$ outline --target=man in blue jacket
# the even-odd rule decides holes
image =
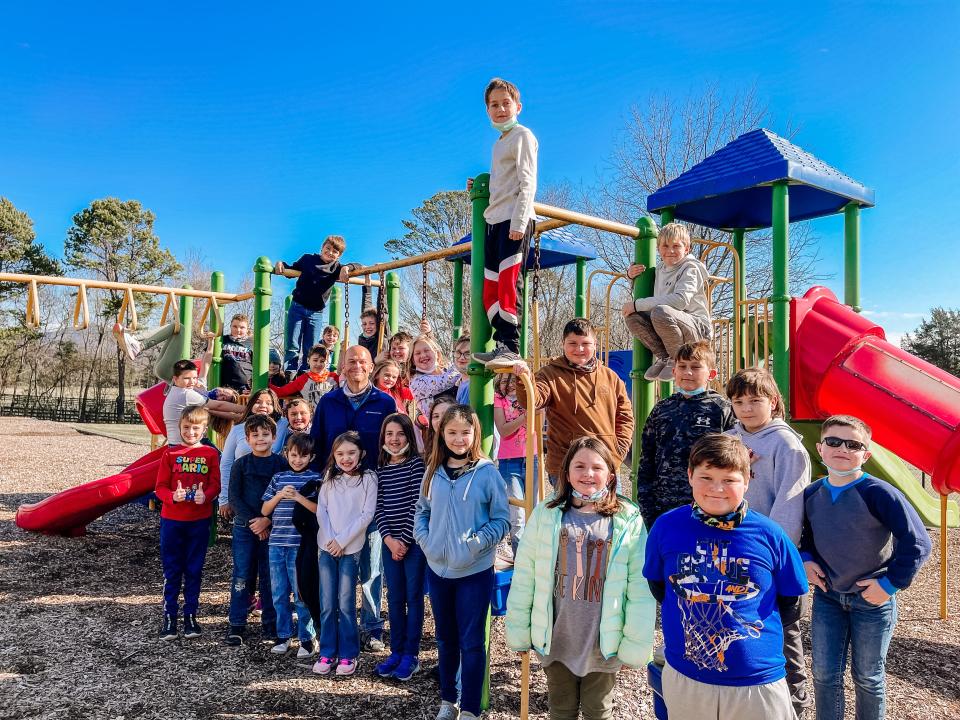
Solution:
[[[391,396],[375,388],[369,377],[373,367],[371,355],[366,348],[355,344],[345,351],[342,362],[342,374],[346,383],[322,397],[315,411],[311,432],[316,444],[316,469],[321,472],[328,459],[333,442],[341,433],[351,430],[359,432],[364,453],[362,464],[364,469],[376,469],[381,426],[385,418],[396,410],[396,404]],[[361,552],[360,565],[360,578],[362,593],[361,618],[360,626],[362,648],[377,653],[385,648],[382,639],[384,623],[380,613],[382,586],[382,540],[374,521],[368,528],[366,542]]]

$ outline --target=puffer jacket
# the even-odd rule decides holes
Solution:
[[[637,506],[621,496],[622,510],[612,517],[612,538],[603,589],[599,644],[604,659],[616,658],[628,665],[639,668],[649,660],[653,639],[656,603],[642,574],[645,552],[646,532]],[[535,650],[542,655],[550,653],[554,606],[554,572],[557,564],[562,516],[561,508],[547,508],[551,496],[536,507],[527,524],[515,561],[511,587],[507,600],[506,643],[514,651]]]

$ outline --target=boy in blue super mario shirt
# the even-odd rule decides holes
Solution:
[[[785,675],[782,627],[800,612],[800,600],[809,590],[799,552],[777,523],[749,509],[743,497],[750,481],[750,454],[739,438],[711,433],[696,442],[690,452],[688,472],[694,503],[667,512],[654,523],[647,540],[644,573],[656,598],[661,601],[666,663],[663,672],[663,694],[670,718],[735,717],[739,720],[794,720],[795,715]]]

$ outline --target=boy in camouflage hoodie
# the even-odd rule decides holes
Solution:
[[[735,419],[730,402],[721,394],[709,389],[708,385],[716,376],[716,358],[710,342],[703,340],[681,345],[674,360],[673,377],[677,392],[656,404],[645,424],[641,440],[641,456],[637,478],[637,498],[645,525],[649,529],[659,516],[672,509],[693,502],[687,473],[690,449],[699,438],[710,433],[721,433],[733,427]]]

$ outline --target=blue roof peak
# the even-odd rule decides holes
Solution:
[[[769,227],[771,222],[773,182],[788,181],[790,188],[790,221],[794,222],[837,213],[852,201],[865,208],[875,205],[873,191],[786,139],[761,127],[740,136],[689,169],[647,198],[647,212],[655,213],[673,207],[675,219],[724,230]]]

